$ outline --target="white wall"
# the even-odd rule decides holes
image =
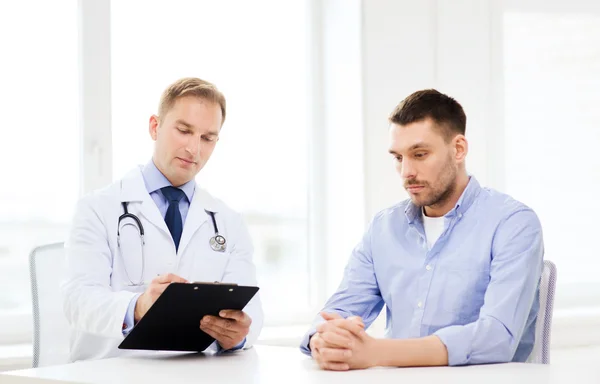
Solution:
[[[472,0],[427,0],[423,1],[399,0],[363,1],[363,61],[365,161],[366,181],[365,187],[367,217],[371,216],[381,209],[407,197],[401,186],[399,176],[395,173],[391,157],[387,152],[387,117],[395,106],[405,97],[416,90],[433,87],[456,98],[463,106],[467,114],[467,135],[470,145],[467,167],[485,185],[498,185],[500,173],[493,170],[488,154],[494,150],[497,140],[494,130],[498,120],[495,114],[491,72],[493,68],[491,43],[492,35],[492,15],[490,1]]]
[[[406,96],[416,90],[436,86],[435,11],[435,0],[418,1],[404,0],[375,0],[363,2],[363,18],[362,30],[363,66],[362,77],[364,93],[364,137],[366,214],[369,220],[377,211],[406,197],[400,180],[394,169],[392,159],[388,152],[388,125],[387,118],[395,106]]]

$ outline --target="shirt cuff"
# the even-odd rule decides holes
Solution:
[[[448,365],[451,366],[464,365],[468,364],[471,357],[470,354],[470,338],[465,332],[464,326],[450,326],[439,330],[433,334],[438,337],[446,347],[448,354]]]
[[[130,333],[134,326],[134,316],[135,306],[139,297],[142,295],[139,293],[132,298],[129,304],[123,323],[123,331],[122,329],[123,336],[127,336]]]
[[[217,347],[217,351],[218,353],[227,352],[231,352],[239,350],[241,350],[244,346],[246,342],[246,338],[244,338],[244,340],[240,343],[234,347],[230,349],[226,350],[222,348],[218,342],[216,342]]]
[[[316,328],[312,328],[309,332],[306,333],[300,345],[300,348],[301,352],[305,354],[310,356],[311,355],[310,342],[311,337],[316,333]]]

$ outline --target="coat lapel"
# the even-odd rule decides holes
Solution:
[[[121,196],[121,202],[137,202],[141,203],[139,214],[159,229],[166,233],[169,237],[171,236],[167,226],[156,204],[152,199],[147,190],[142,175],[141,168],[136,168],[129,173],[122,181]]]
[[[186,220],[183,226],[183,230],[178,252],[179,254],[183,253],[195,234],[206,222],[211,220],[208,215],[207,211],[218,212],[218,204],[216,200],[205,191],[197,186],[196,187],[193,198],[189,208]],[[207,245],[210,238],[206,238]]]

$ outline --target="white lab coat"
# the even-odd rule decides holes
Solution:
[[[136,168],[121,180],[79,200],[70,235],[66,244],[67,277],[62,286],[65,314],[72,328],[71,343],[71,361],[127,355],[133,353],[116,348],[124,338],[122,331],[123,323],[130,301],[137,292],[142,292],[144,288],[129,286],[128,273],[134,283],[141,279],[141,260],[140,239],[137,227],[125,224],[125,219],[120,226],[122,258],[117,251],[117,225],[119,216],[123,213],[121,202],[129,202],[128,211],[138,216],[145,230],[145,263],[143,279],[147,284],[157,275],[171,272],[191,281],[215,281],[236,283],[242,285],[257,285],[255,267],[252,260],[253,248],[249,234],[241,216],[197,186],[185,221],[178,251],[162,216],[146,189],[140,168]],[[246,307],[245,311],[253,320],[244,348],[249,348],[257,339],[263,323],[263,313],[258,293]],[[216,252],[209,246],[209,240],[214,234],[213,222],[204,210],[214,211],[219,231],[227,240],[226,252]],[[123,262],[128,264],[126,272]]]

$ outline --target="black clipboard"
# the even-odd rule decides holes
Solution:
[[[258,287],[219,283],[171,283],[132,330],[125,338],[117,348],[122,349],[149,350],[182,351],[191,351],[196,352],[203,351],[213,343],[214,339],[199,328],[201,319],[206,315],[218,316],[219,312],[226,309],[235,310],[243,310],[259,289]]]

